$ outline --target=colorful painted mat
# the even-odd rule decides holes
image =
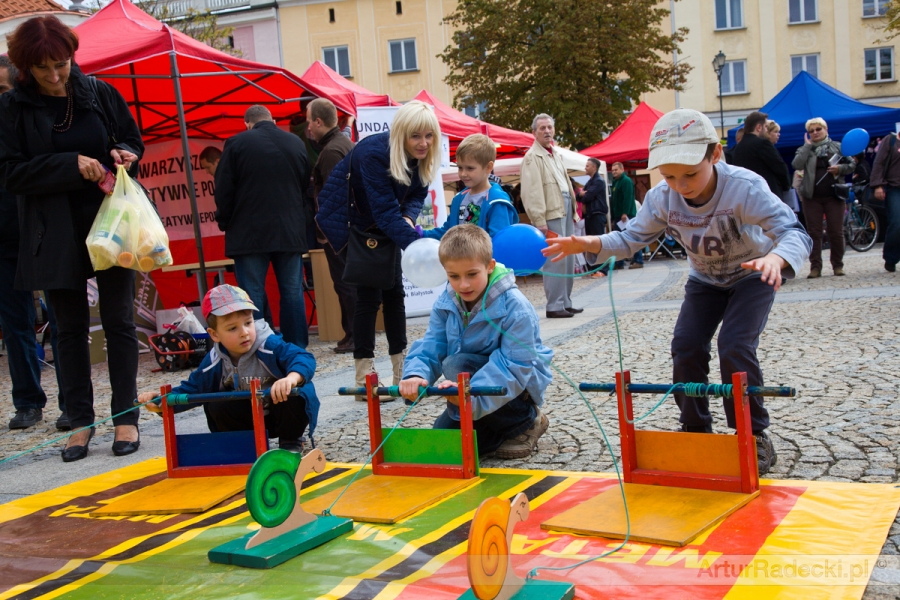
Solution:
[[[356,524],[353,532],[271,570],[254,570],[208,563],[207,550],[244,534],[254,526],[241,494],[200,515],[143,515],[127,517],[91,517],[91,510],[164,477],[165,461],[156,459],[0,506],[0,598],[189,598],[193,600],[229,598],[341,598],[362,600],[404,598],[453,599],[468,588],[464,555],[471,516],[481,501],[490,496],[509,498],[522,491],[531,499],[531,518],[517,525],[511,550],[516,571],[521,574],[539,566],[566,566],[618,546],[620,542],[541,531],[540,522],[617,484],[614,478],[601,474],[483,469],[483,481],[391,527]],[[542,571],[538,577],[575,582],[577,598],[861,598],[900,503],[900,489],[893,485],[764,480],[761,496],[682,549],[630,542],[616,554],[570,571]],[[316,497],[344,485],[359,466],[335,464],[304,482],[304,500]]]

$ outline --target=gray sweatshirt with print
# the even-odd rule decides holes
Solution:
[[[692,206],[663,180],[649,191],[639,212],[623,232],[614,232],[600,236],[602,249],[595,259],[587,258],[595,264],[612,256],[628,257],[657,239],[664,230],[686,249],[690,265],[689,277],[704,283],[727,288],[747,277],[759,277],[760,273],[742,268],[740,264],[774,252],[789,264],[781,273],[785,278],[793,278],[810,255],[812,242],[791,210],[771,192],[764,179],[751,171],[719,162],[714,167],[718,176],[716,189],[712,198],[702,206]]]

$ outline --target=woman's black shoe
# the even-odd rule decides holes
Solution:
[[[138,439],[135,441],[114,441],[112,448],[113,454],[116,456],[125,456],[136,452],[140,446],[140,433],[138,429]]]
[[[75,445],[62,449],[62,458],[63,462],[74,462],[85,458],[88,454],[88,446],[95,432],[95,428],[91,427],[87,442],[83,445]]]

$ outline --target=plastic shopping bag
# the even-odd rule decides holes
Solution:
[[[146,272],[172,263],[167,234],[152,204],[143,191],[128,175],[124,165],[119,165],[114,190],[103,201],[86,240],[88,250],[94,270],[102,270],[118,266]]]
[[[179,314],[181,318],[175,324],[178,331],[182,331],[191,334],[207,334],[206,330],[191,310],[183,306],[178,309]]]

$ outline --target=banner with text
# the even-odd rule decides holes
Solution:
[[[171,241],[194,239],[193,220],[181,141],[169,141],[148,145],[141,160],[138,179],[149,191],[150,198],[155,204]],[[214,217],[216,208],[214,196],[215,189],[213,177],[200,168],[199,155],[206,146],[213,146],[221,150],[223,142],[190,139],[189,143],[195,193],[197,200],[201,234],[203,238],[224,235],[218,228]]]

